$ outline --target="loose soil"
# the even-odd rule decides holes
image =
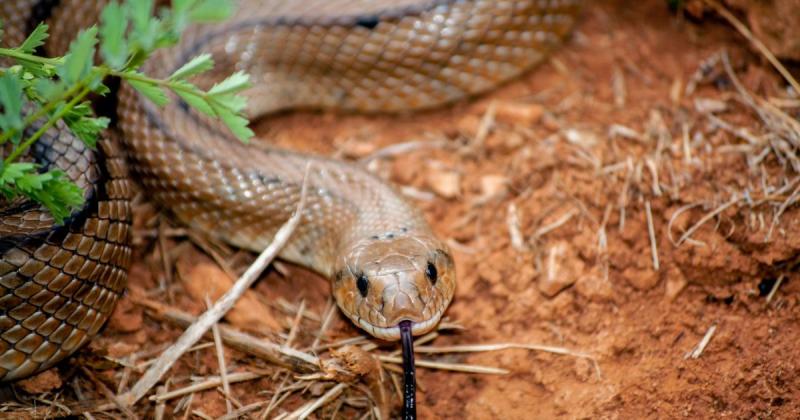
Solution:
[[[794,418],[800,411],[800,352],[795,351],[800,333],[800,277],[794,266],[800,251],[800,207],[792,205],[798,192],[793,148],[784,154],[759,116],[743,102],[719,58],[724,50],[738,79],[751,94],[780,103],[784,113],[798,118],[798,102],[772,68],[727,24],[708,13],[700,20],[670,11],[663,2],[615,1],[589,3],[572,39],[547,62],[525,76],[491,94],[438,111],[397,117],[294,113],[259,122],[258,131],[283,146],[357,160],[393,144],[415,141],[414,147],[370,162],[368,168],[405,188],[453,250],[459,278],[456,298],[446,316],[464,329],[441,332],[430,346],[497,343],[546,344],[592,355],[593,359],[520,349],[465,354],[421,355],[417,358],[504,368],[507,375],[472,374],[417,368],[419,418]],[[140,373],[108,361],[139,355],[135,365],[154,357],[182,331],[153,317],[129,297],[123,300],[105,331],[79,356],[61,365],[54,380],[63,387],[42,395],[62,403],[101,398],[98,381],[114,392],[130,387]],[[137,257],[131,273],[131,296],[142,296],[197,314],[205,304],[188,296],[181,281],[194,266],[210,264],[211,259],[147,204],[139,204],[136,219]],[[272,339],[282,343],[300,302],[318,318],[302,320],[296,340],[302,348],[313,342],[328,301],[328,282],[300,268],[283,263],[263,277],[254,289],[285,334]],[[244,405],[269,400],[287,375],[282,370],[234,350],[226,349],[228,370],[262,369],[272,373],[260,379],[231,385],[232,399]],[[169,389],[185,387],[193,376],[218,374],[215,348],[206,346],[187,354],[169,374]],[[221,391],[213,389],[165,405],[166,416],[221,416],[227,411]],[[356,386],[344,398],[317,411],[317,418],[356,418],[368,413],[369,402]],[[319,397],[334,384],[310,381],[271,412],[275,416]],[[337,312],[325,340],[335,341],[361,334]],[[210,244],[234,272],[240,272],[254,257]],[[157,405],[142,401],[132,411],[141,417],[153,417]],[[25,384],[15,391],[27,402],[26,392],[42,392],[42,383]],[[381,353],[396,349],[383,344]]]

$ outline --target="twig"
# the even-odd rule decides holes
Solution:
[[[508,229],[512,246],[517,252],[525,252],[529,251],[528,245],[525,243],[520,225],[521,225],[516,205],[512,202],[508,206],[506,222]]]
[[[715,0],[704,0],[710,5],[744,36],[751,42],[754,46],[775,68],[785,79],[791,85],[795,92],[800,93],[800,85],[791,74],[774,55],[765,44],[755,37],[749,29],[737,18],[724,7]]]
[[[475,136],[467,147],[468,151],[477,152],[483,150],[485,141],[488,135],[495,123],[496,102],[492,101],[481,118]]]
[[[272,242],[258,257],[255,261],[225,294],[215,303],[213,307],[198,318],[197,322],[187,329],[184,333],[172,346],[168,348],[128,392],[120,396],[120,401],[130,406],[143,397],[161,378],[182,355],[189,348],[193,345],[231,308],[242,295],[258,278],[261,273],[288,241],[301,219],[306,201],[311,164],[307,164],[305,171],[300,200],[294,214],[277,232]]]
[[[764,242],[768,242],[773,234],[774,230],[782,215],[789,206],[797,202],[798,198],[800,198],[800,186],[798,186],[784,202],[780,205],[778,209],[773,216],[773,219],[770,225],[770,227],[764,239]]]
[[[496,374],[503,375],[510,373],[508,370],[494,367],[487,366],[466,364],[442,362],[438,362],[426,360],[416,360],[415,363],[417,367],[424,367],[432,369],[454,371],[468,373]],[[382,362],[397,364],[402,364],[402,357],[380,355],[376,357]]]
[[[709,328],[704,336],[695,348],[691,351],[685,354],[684,359],[692,358],[695,359],[699,358],[709,343],[717,327],[716,324],[712,324]]]
[[[408,153],[416,150],[429,148],[433,149],[446,148],[450,145],[450,142],[443,140],[419,140],[393,144],[378,150],[358,160],[360,163],[365,165],[373,160],[391,157],[402,154]]]
[[[432,354],[451,353],[484,352],[489,351],[497,351],[511,349],[520,349],[545,352],[587,359],[592,362],[599,378],[602,374],[596,358],[588,353],[578,352],[562,347],[537,344],[507,343],[495,343],[491,344],[457,345],[451,346],[423,346],[415,347],[415,352],[420,353]]]
[[[785,277],[785,275],[781,274],[773,286],[768,295],[766,298],[766,304],[768,305],[771,301],[782,283]]]
[[[257,402],[243,406],[232,412],[223,416],[218,417],[216,420],[236,420],[242,418],[246,414],[252,411],[254,411],[270,403],[270,401],[267,400],[263,401]]]
[[[714,210],[708,213],[704,216],[696,223],[692,226],[678,239],[677,244],[679,246],[685,241],[698,229],[709,220],[725,211],[725,210],[741,201],[741,197],[735,196],[726,203],[718,207]]]
[[[210,377],[205,381],[182,388],[167,392],[163,394],[154,395],[148,398],[156,402],[165,401],[186,395],[210,389],[214,389],[222,384],[222,379],[218,376]],[[252,372],[238,372],[227,375],[228,383],[235,383],[253,380],[264,376],[264,373]]]
[[[117,396],[86,367],[82,365],[81,371],[86,375],[99,391],[121,411],[124,413],[127,418],[136,419],[137,417]]]
[[[325,394],[313,402],[307,403],[284,418],[290,420],[301,420],[306,418],[319,408],[323,406],[334,399],[350,386],[348,384],[340,383],[326,392]]]
[[[231,395],[230,390],[230,385],[228,380],[227,369],[224,356],[224,349],[220,335],[218,322],[215,322],[211,327],[213,339],[217,357],[218,367],[224,393],[227,396]],[[231,413],[233,409],[231,402],[229,398],[225,398],[226,407],[227,413]],[[207,308],[211,308],[211,302],[207,294],[205,297],[205,301]]]
[[[318,372],[320,361],[317,357],[294,349],[285,347],[250,335],[220,324],[220,333],[224,343],[233,348],[248,354],[265,360],[282,367],[304,374]],[[192,315],[154,301],[132,296],[132,302],[144,306],[154,311],[157,316],[180,327],[187,327],[197,322],[197,318]]]
[[[533,234],[533,239],[536,240],[541,237],[550,232],[561,226],[570,220],[574,216],[579,212],[577,209],[571,209],[555,221],[547,225],[543,226],[536,230]]]
[[[163,420],[164,418],[166,407],[166,400],[163,400],[156,403],[154,413],[154,420]],[[164,394],[168,392],[168,388],[167,384],[158,387],[156,391],[157,394]]]
[[[650,201],[646,199],[645,204],[646,216],[648,228],[648,232],[650,240],[652,259],[653,263],[653,267],[655,271],[659,271],[660,267],[659,261],[659,257],[657,245],[657,240],[656,240]]]
[[[294,340],[295,340],[305,309],[305,300],[302,300],[298,309],[290,331],[286,340],[284,346],[291,348]]]
[[[334,317],[337,307],[333,300],[329,298],[326,310],[324,313],[322,322],[319,330],[315,337],[310,348],[315,349],[319,344],[322,338],[325,334],[331,323]]]

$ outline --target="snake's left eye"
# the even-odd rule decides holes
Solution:
[[[362,297],[367,297],[369,282],[366,274],[361,273],[358,277],[356,281],[356,285]]]
[[[428,262],[427,265],[425,272],[426,276],[431,283],[435,285],[438,279],[438,271],[436,267],[432,262]]]

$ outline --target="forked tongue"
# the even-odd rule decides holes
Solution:
[[[416,413],[416,398],[415,368],[413,343],[412,322],[407,320],[399,323],[403,360],[403,364],[404,380],[402,418],[405,420],[414,420],[417,418]]]

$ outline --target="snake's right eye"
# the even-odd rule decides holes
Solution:
[[[438,279],[438,271],[436,267],[432,262],[428,262],[427,265],[425,273],[429,281],[434,285],[435,285]]]
[[[366,298],[367,296],[369,283],[366,275],[362,273],[358,277],[356,283],[356,285],[361,295]]]

